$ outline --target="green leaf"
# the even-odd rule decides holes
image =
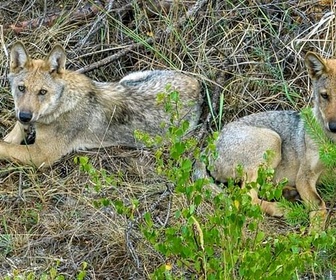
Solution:
[[[265,235],[265,233],[261,231],[259,231],[256,236],[256,242],[260,242],[264,239]]]

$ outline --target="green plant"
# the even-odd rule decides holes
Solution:
[[[216,136],[207,138],[208,144],[204,152],[200,151],[195,138],[184,136],[189,128],[188,122],[184,120],[180,121],[179,109],[181,105],[179,101],[179,93],[171,90],[168,85],[166,94],[160,95],[159,102],[163,103],[167,112],[171,114],[169,126],[164,126],[166,133],[162,136],[153,137],[140,131],[135,132],[136,137],[150,147],[155,147],[156,171],[174,186],[175,195],[184,199],[185,204],[175,212],[168,225],[162,227],[156,224],[152,212],[145,213],[139,225],[144,236],[165,260],[150,276],[154,279],[259,279],[298,279],[301,275],[310,271],[322,273],[326,266],[326,255],[320,252],[330,252],[335,246],[334,230],[306,235],[305,219],[297,219],[297,215],[301,215],[302,206],[294,205],[294,215],[289,217],[293,222],[299,222],[304,225],[296,232],[289,232],[285,234],[276,233],[272,234],[264,231],[261,226],[263,216],[258,205],[252,205],[248,191],[252,188],[258,188],[259,192],[264,199],[271,200],[278,200],[286,181],[281,182],[275,186],[272,180],[275,171],[267,164],[272,156],[271,150],[265,154],[265,163],[260,166],[257,181],[246,184],[245,188],[240,188],[234,180],[229,181],[227,186],[219,193],[213,193],[209,185],[212,180],[206,179],[191,180],[193,170],[192,157],[209,164],[209,157],[216,157],[215,147],[214,143]],[[126,215],[129,219],[134,220],[134,208],[138,208],[139,202],[136,198],[134,204],[126,206],[120,201],[112,201],[119,213]],[[100,173],[90,166],[87,171],[101,183],[109,176],[105,173]],[[243,172],[243,167],[239,167],[238,171]]]
[[[272,170],[261,166],[259,170],[259,175],[257,181],[248,185],[243,189],[239,188],[232,180],[223,192],[213,197],[211,193],[204,189],[204,180],[189,183],[187,188],[180,189],[179,194],[188,198],[189,202],[186,207],[177,211],[174,216],[175,220],[174,224],[164,228],[157,228],[148,213],[145,217],[145,222],[142,227],[144,235],[160,253],[166,257],[166,262],[152,274],[153,279],[187,278],[191,276],[195,278],[214,279],[291,279],[295,275],[305,271],[314,264],[318,257],[319,249],[327,247],[335,242],[332,234],[309,236],[303,235],[304,228],[300,233],[289,233],[285,235],[268,235],[258,226],[262,219],[260,208],[256,205],[252,205],[248,190],[254,187],[260,182],[261,192],[265,184],[266,188],[265,193],[268,199],[279,197],[278,188],[271,192],[267,185],[273,174]],[[212,208],[211,213],[202,213],[200,209],[204,203],[209,203],[211,200]],[[312,244],[318,248],[316,251],[312,250]],[[193,189],[190,193],[188,188]]]
[[[12,236],[9,234],[1,234],[0,237],[0,251],[1,251],[0,255],[5,256],[12,251],[13,244],[12,243]]]

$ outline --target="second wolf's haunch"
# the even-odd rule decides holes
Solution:
[[[164,131],[161,124],[169,121],[169,115],[165,111],[163,105],[157,103],[157,95],[166,91],[167,85],[180,93],[180,99],[182,106],[180,113],[181,117],[189,120],[191,128],[195,127],[199,119],[201,102],[200,85],[196,79],[176,71],[147,71],[133,73],[114,83],[100,83],[92,80],[84,75],[65,69],[66,57],[62,46],[56,45],[45,60],[34,60],[30,58],[22,43],[18,42],[12,47],[9,79],[14,100],[16,115],[18,121],[14,128],[0,144],[0,158],[6,158],[20,161],[25,164],[33,164],[37,166],[44,164],[50,165],[64,155],[74,150],[104,147],[116,145],[123,145],[133,147],[139,147],[142,143],[137,143],[134,137],[134,130],[141,130],[151,135],[160,134]],[[19,145],[25,136],[24,127],[33,126],[36,133],[35,142],[31,145]]]
[[[226,182],[228,178],[237,177],[236,171],[237,165],[243,165],[245,175],[242,179],[243,183],[255,181],[258,175],[258,168],[264,161],[264,153],[268,150],[274,151],[274,156],[271,161],[271,165],[275,170],[274,181],[288,178],[288,186],[295,187],[305,203],[311,207],[311,219],[318,218],[320,227],[323,223],[326,215],[326,206],[316,189],[316,184],[324,168],[319,158],[318,148],[309,135],[305,131],[304,124],[298,112],[292,111],[274,111],[253,114],[228,124],[222,129],[216,144],[218,156],[212,163],[211,175],[218,181]],[[314,115],[323,128],[324,132],[332,141],[336,142],[336,60],[325,60],[313,53],[308,53],[305,59],[306,66],[313,85],[314,103]],[[258,196],[257,190],[252,189],[250,193],[253,203],[260,204],[263,211],[273,216],[282,216],[284,211],[274,202],[262,201]]]

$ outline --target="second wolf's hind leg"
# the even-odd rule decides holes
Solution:
[[[269,167],[276,168],[279,164],[282,158],[281,151],[281,144],[282,142],[280,136],[272,130],[265,128],[261,128],[245,125],[232,123],[229,127],[224,128],[217,141],[217,148],[218,156],[214,163],[214,169],[211,175],[219,181],[225,182],[229,178],[235,178],[238,176],[236,169],[238,165],[242,165],[244,172],[242,180],[243,182],[243,186],[248,182],[253,182],[257,180],[259,166],[265,162],[264,155],[266,151],[272,151],[273,155],[268,160]],[[283,213],[276,202],[270,202],[261,200],[258,196],[258,192],[253,188],[249,193],[252,199],[252,204],[260,204],[262,211],[272,216],[283,216]]]

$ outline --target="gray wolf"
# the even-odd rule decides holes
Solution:
[[[274,152],[274,157],[270,160],[270,165],[275,171],[274,181],[278,181],[287,177],[289,187],[295,187],[301,198],[311,208],[310,217],[319,226],[323,226],[326,215],[326,205],[317,191],[316,185],[321,174],[325,168],[319,158],[318,148],[312,139],[305,131],[304,122],[297,111],[266,111],[245,116],[224,126],[216,141],[216,149],[218,156],[211,162],[210,175],[219,182],[227,182],[228,178],[238,178],[236,167],[242,164],[244,171],[244,177],[240,178],[243,186],[248,182],[256,181],[258,168],[264,161],[264,153],[269,150]],[[329,140],[336,141],[336,59],[324,59],[315,53],[308,52],[304,60],[312,83],[314,100],[313,113]],[[275,202],[269,202],[260,199],[256,190],[252,189],[249,193],[252,199],[252,203],[260,205],[263,212],[273,216],[283,216],[284,210]],[[204,171],[196,171],[195,176],[204,176]],[[196,168],[201,168],[200,162]]]
[[[162,134],[164,129],[161,124],[169,121],[169,115],[162,104],[158,104],[157,99],[158,93],[167,92],[167,85],[171,86],[170,91],[177,90],[180,94],[180,100],[182,107],[179,113],[182,118],[189,120],[191,130],[196,126],[199,118],[202,99],[200,92],[200,84],[195,78],[176,71],[147,71],[131,73],[117,82],[106,83],[96,82],[84,75],[65,69],[66,57],[64,49],[59,45],[54,46],[46,58],[36,60],[31,58],[21,42],[16,42],[11,49],[10,72],[8,76],[14,101],[17,121],[13,129],[0,144],[0,159],[8,159],[39,167],[43,165],[51,165],[65,155],[73,151],[119,145],[138,148],[144,146],[134,138],[134,131],[139,130],[153,135]],[[20,145],[31,127],[35,132],[35,140],[33,144],[27,145]]]

